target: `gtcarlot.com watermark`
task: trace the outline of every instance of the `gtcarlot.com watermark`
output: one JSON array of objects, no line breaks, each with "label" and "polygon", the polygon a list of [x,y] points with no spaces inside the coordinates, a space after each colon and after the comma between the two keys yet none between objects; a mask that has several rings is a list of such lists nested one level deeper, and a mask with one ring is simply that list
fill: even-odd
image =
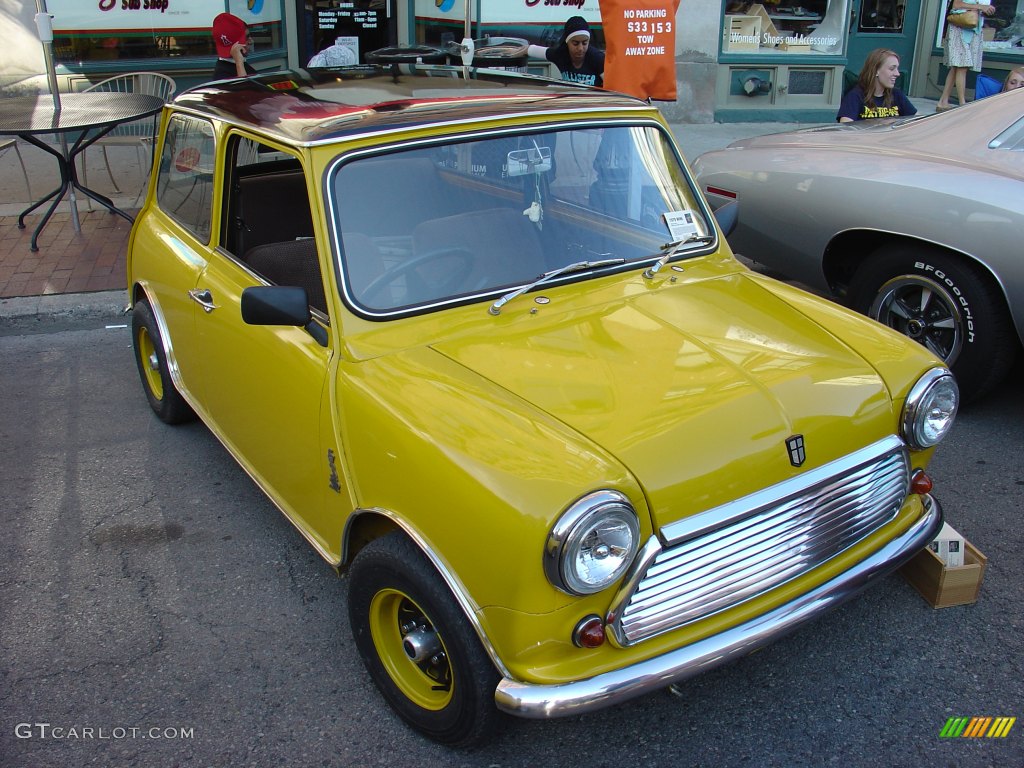
[{"label": "gtcarlot.com watermark", "polygon": [[194,738],[194,727],[160,726],[139,727],[135,726],[101,726],[56,724],[35,722],[16,724],[14,730],[16,738],[23,739],[86,741],[97,740],[127,740],[138,739],[161,740],[189,740]]}]

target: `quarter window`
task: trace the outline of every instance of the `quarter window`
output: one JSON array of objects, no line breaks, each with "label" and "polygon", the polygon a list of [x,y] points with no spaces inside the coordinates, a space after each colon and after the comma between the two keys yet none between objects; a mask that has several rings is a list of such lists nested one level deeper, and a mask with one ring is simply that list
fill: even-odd
[{"label": "quarter window", "polygon": [[205,243],[209,241],[211,231],[214,157],[215,145],[212,126],[204,120],[176,114],[169,120],[161,157],[157,187],[157,201],[161,209]]}]

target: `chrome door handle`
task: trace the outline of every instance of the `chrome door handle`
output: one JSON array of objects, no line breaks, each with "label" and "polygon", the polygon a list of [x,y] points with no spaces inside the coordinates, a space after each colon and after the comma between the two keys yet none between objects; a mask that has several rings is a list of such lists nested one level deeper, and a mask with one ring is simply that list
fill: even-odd
[{"label": "chrome door handle", "polygon": [[212,294],[209,289],[196,289],[188,291],[188,294],[191,299],[201,305],[205,312],[209,313],[218,307],[213,302]]}]

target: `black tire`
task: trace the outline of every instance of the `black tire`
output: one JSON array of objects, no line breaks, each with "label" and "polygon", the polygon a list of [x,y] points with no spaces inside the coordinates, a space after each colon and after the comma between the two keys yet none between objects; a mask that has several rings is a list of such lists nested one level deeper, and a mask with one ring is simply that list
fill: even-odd
[{"label": "black tire", "polygon": [[473,65],[479,67],[514,68],[522,68],[527,66],[528,60],[528,41],[522,38],[502,37],[488,37],[488,44],[482,45],[475,49],[473,57]]},{"label": "black tire", "polygon": [[368,63],[373,64],[405,63],[442,64],[447,61],[447,55],[445,51],[437,47],[425,45],[412,45],[408,46],[387,47],[368,52],[365,57]]},{"label": "black tire", "polygon": [[849,294],[851,307],[923,344],[950,366],[957,379],[964,402],[978,398],[993,389],[1008,373],[1016,356],[1018,344],[1003,295],[981,270],[963,259],[924,245],[901,244],[884,246],[867,258],[851,280]]},{"label": "black tire", "polygon": [[132,333],[134,354],[143,388],[149,403],[155,414],[166,424],[178,424],[194,420],[196,415],[175,387],[170,374],[161,335],[148,303],[139,300],[133,308]]},{"label": "black tire", "polygon": [[[355,559],[349,571],[349,618],[357,647],[371,677],[392,709],[409,725],[431,739],[450,746],[469,747],[480,743],[492,735],[500,717],[493,698],[499,675],[481,645],[479,639],[439,574],[415,545],[401,533],[394,533],[370,543]],[[414,661],[408,649],[415,646],[437,648],[422,661]]]}]

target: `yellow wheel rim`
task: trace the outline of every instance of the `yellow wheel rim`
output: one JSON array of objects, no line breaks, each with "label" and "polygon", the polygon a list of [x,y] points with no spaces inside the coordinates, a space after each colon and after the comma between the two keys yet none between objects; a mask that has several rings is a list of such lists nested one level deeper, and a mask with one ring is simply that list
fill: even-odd
[{"label": "yellow wheel rim", "polygon": [[146,383],[155,400],[162,400],[164,394],[159,362],[154,341],[147,328],[143,327],[138,330],[137,342],[138,352]]},{"label": "yellow wheel rim", "polygon": [[[447,653],[430,620],[414,601],[398,590],[384,589],[376,594],[370,603],[369,624],[372,639],[379,659],[393,681],[404,696],[419,707],[435,711],[443,709],[451,702],[453,689],[452,673]],[[423,658],[413,658],[419,655],[426,648]]]}]

